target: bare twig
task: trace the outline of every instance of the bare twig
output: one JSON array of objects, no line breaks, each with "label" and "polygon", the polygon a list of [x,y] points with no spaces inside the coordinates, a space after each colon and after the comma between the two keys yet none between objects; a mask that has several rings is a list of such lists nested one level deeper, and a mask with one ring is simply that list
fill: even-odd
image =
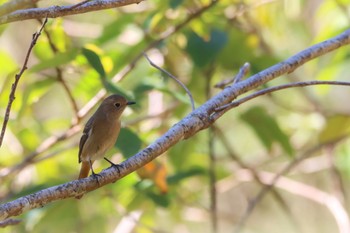
[{"label": "bare twig", "polygon": [[242,78],[246,76],[248,73],[250,69],[250,65],[249,63],[245,63],[240,69],[236,76],[233,78],[224,80],[216,84],[214,87],[222,89],[226,86],[231,83],[235,84],[242,80]]},{"label": "bare twig", "polygon": [[154,63],[152,61],[146,54],[147,53],[143,53],[143,54],[150,64],[152,66],[159,70],[167,75],[175,81],[185,90],[188,95],[189,96],[192,108],[192,111],[195,110],[195,106],[192,94],[191,93],[187,87],[176,77],[169,72],[160,67]]},{"label": "bare twig", "polygon": [[12,85],[11,91],[9,97],[9,101],[6,110],[4,120],[2,127],[0,138],[0,147],[1,147],[5,133],[7,124],[9,120],[12,104],[15,99],[15,92],[20,79],[22,75],[25,71],[27,69],[27,65],[31,52],[37,41],[43,29],[47,22],[47,18],[46,18],[38,32],[34,33],[32,39],[31,43],[26,55],[25,60],[21,69],[19,73],[15,75],[15,80],[13,84]]},{"label": "bare twig", "polygon": [[4,16],[0,17],[0,24],[3,24],[16,21],[32,19],[45,18],[55,18],[64,16],[69,15],[79,14],[94,11],[96,11],[113,8],[120,7],[133,4],[138,4],[145,0],[97,0],[93,1],[89,1],[82,5],[56,6],[52,6],[45,8],[35,8],[20,10],[14,12]]},{"label": "bare twig", "polygon": [[316,80],[314,81],[310,81],[291,83],[277,86],[264,89],[256,92],[250,95],[238,100],[234,101],[231,103],[216,108],[216,111],[223,111],[221,110],[227,111],[227,110],[238,106],[247,101],[257,97],[263,95],[277,91],[289,88],[297,87],[301,87],[315,85],[335,85],[346,86],[350,86],[350,82],[334,81],[320,81]]},{"label": "bare twig", "polygon": [[[305,63],[317,57],[350,43],[350,30],[348,30],[333,38],[313,46],[291,57],[284,62],[275,65],[253,76],[234,85],[229,86],[189,114],[179,122],[173,126],[163,135],[144,149],[120,164],[119,168],[112,167],[102,171],[99,175],[99,182],[97,183],[95,177],[90,177],[79,180],[75,180],[67,183],[45,189],[4,204],[0,205],[0,220],[21,214],[32,209],[42,207],[51,202],[81,195],[118,180],[143,166],[168,150],[180,141],[191,137],[200,131],[209,127],[221,116],[223,111],[217,112],[214,110],[218,107],[229,103],[239,95],[247,92],[283,74],[291,72]],[[299,161],[297,160],[282,171],[287,172]],[[278,176],[275,180],[277,182]]]}]

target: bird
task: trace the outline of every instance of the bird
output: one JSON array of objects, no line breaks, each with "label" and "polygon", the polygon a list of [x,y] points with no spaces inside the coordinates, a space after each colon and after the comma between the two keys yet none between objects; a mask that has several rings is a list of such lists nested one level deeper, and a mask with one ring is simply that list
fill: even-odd
[{"label": "bird", "polygon": [[[108,159],[104,157],[105,153],[114,146],[119,135],[121,126],[120,118],[123,112],[128,105],[137,103],[133,101],[129,101],[124,97],[117,94],[113,94],[104,99],[96,111],[87,122],[85,126],[80,140],[79,147],[78,160],[81,165],[81,167],[78,179],[84,178],[88,176],[91,168],[92,175],[98,180],[97,175],[94,171],[92,166],[95,160],[98,160],[103,158],[113,166],[118,166]],[[80,195],[75,198],[79,199],[83,196]]]}]

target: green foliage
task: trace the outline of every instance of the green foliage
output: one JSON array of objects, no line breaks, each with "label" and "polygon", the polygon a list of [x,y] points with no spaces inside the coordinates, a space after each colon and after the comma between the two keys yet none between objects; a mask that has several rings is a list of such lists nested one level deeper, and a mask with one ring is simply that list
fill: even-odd
[{"label": "green foliage", "polygon": [[[245,62],[252,64],[249,76],[287,58],[312,44],[325,40],[349,27],[349,5],[347,0],[301,1],[217,1],[199,0],[193,1],[173,0],[167,1],[153,0],[123,8],[50,19],[45,28],[49,36],[43,32],[29,59],[28,68],[20,80],[0,156],[1,203],[39,190],[76,179],[79,169],[77,158],[80,133],[61,139],[73,123],[76,115],[71,98],[80,110],[103,89],[109,94],[118,93],[137,103],[123,112],[122,121],[129,126],[122,129],[114,148],[106,154],[114,160],[129,158],[159,137],[191,111],[188,95],[177,83],[150,65],[142,55],[144,51],[155,63],[173,74],[189,88],[198,107],[219,91],[213,87],[218,82],[233,77]],[[29,212],[20,216],[21,224],[3,229],[4,232],[115,232],[122,222],[129,222],[133,232],[211,232],[210,174],[215,170],[218,214],[220,232],[231,232],[243,214],[249,200],[253,200],[261,187],[248,170],[252,169],[265,182],[271,174],[278,174],[285,165],[306,154],[309,159],[292,169],[292,175],[283,177],[329,194],[333,201],[340,192],[346,201],[350,196],[344,191],[350,177],[350,150],[349,91],[348,87],[319,86],[285,90],[254,99],[228,112],[216,123],[210,136],[207,129],[186,140],[181,141],[152,164],[146,175],[142,176],[140,170],[127,176],[115,183],[103,187],[85,195],[81,200],[63,200]],[[271,233],[276,232],[334,232],[338,231],[328,211],[307,193],[301,197],[285,188],[286,180],[282,180],[272,194],[258,203],[243,232]],[[3,117],[15,75],[21,69],[32,35],[40,24],[35,21],[24,21],[19,23],[0,26],[2,44],[0,48],[0,110]],[[308,63],[288,75],[274,80],[263,87],[308,80],[348,80],[349,49],[342,48]],[[93,168],[100,171],[109,165],[104,161],[96,161]],[[208,156],[211,152],[215,157],[214,166]],[[92,111],[84,115],[83,123],[91,116]],[[61,72],[64,83],[59,80],[57,71]],[[287,214],[284,206],[294,207]],[[45,148],[58,137],[59,142]],[[269,224],[272,219],[280,225]],[[159,183],[166,186],[167,190],[163,190]],[[294,211],[305,208],[309,211]],[[214,6],[206,8],[213,1]],[[10,170],[10,175],[3,177]]]},{"label": "green foliage", "polygon": [[273,117],[266,112],[264,108],[258,107],[253,107],[241,115],[241,119],[251,126],[268,151],[271,150],[274,143],[278,143],[288,155],[293,155],[293,149],[290,144],[288,136],[281,130],[278,124]]},{"label": "green foliage", "polygon": [[120,150],[124,157],[124,158],[128,158],[137,153],[141,148],[142,142],[138,135],[129,129],[125,128],[122,128],[120,132],[120,134],[118,138],[118,141],[115,146]]}]

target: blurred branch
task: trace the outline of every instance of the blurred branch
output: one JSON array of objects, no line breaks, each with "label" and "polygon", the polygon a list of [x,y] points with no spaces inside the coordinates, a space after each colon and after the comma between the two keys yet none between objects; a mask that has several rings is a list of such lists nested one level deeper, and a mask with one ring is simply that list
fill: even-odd
[{"label": "blurred branch", "polygon": [[[285,190],[296,195],[298,195],[308,199],[326,207],[330,212],[333,216],[337,224],[340,233],[346,233],[350,232],[350,227],[349,216],[346,210],[339,200],[336,197],[309,185],[284,177],[280,176],[279,177],[278,181],[273,181],[277,175],[272,173],[266,172],[259,172],[259,176],[262,181],[267,185],[271,186],[273,184],[274,186]],[[238,172],[236,178],[243,180],[250,180],[253,178],[250,173],[245,170]]]},{"label": "blurred branch", "polygon": [[195,106],[194,102],[193,97],[190,91],[186,86],[186,85],[181,82],[180,80],[169,72],[155,64],[147,55],[148,54],[144,53],[143,54],[150,64],[152,66],[159,70],[167,75],[175,81],[185,90],[188,95],[189,96],[192,108],[192,112],[193,111],[195,110]]},{"label": "blurred branch", "polygon": [[12,0],[5,3],[0,6],[0,16],[4,16],[2,15],[8,14],[19,9],[21,9],[29,7],[34,5],[40,0]]},{"label": "blurred branch", "polygon": [[[73,126],[74,125],[78,123],[79,123],[80,119],[81,119],[78,114],[79,110],[78,106],[68,85],[65,81],[63,77],[63,73],[62,69],[58,66],[56,66],[55,69],[57,76],[58,81],[60,82],[68,97],[72,106],[75,117],[72,121]],[[44,32],[48,40],[49,45],[54,54],[56,54],[59,52],[56,46],[53,41],[51,36],[48,30],[44,28]],[[41,21],[40,19],[39,22]]]},{"label": "blurred branch", "polygon": [[[173,126],[163,135],[144,149],[120,164],[117,168],[111,167],[102,171],[99,175],[99,182],[93,177],[73,181],[45,189],[37,192],[0,205],[0,220],[6,219],[12,216],[16,216],[35,208],[40,208],[51,202],[74,197],[99,188],[103,186],[116,181],[136,170],[159,156],[184,139],[188,139],[200,131],[209,127],[222,115],[224,111],[217,112],[215,109],[228,103],[241,94],[245,93],[283,74],[291,72],[308,61],[346,45],[350,43],[350,30],[348,30],[333,38],[313,46],[289,58],[285,61],[271,67],[254,75],[247,79],[227,87],[215,96],[193,111],[179,122]],[[278,178],[283,174],[290,171],[298,162],[309,155],[308,153],[291,163],[275,177],[269,186],[263,190],[259,197],[265,195],[272,185],[277,182]]]},{"label": "blurred branch", "polygon": [[[233,150],[229,141],[225,136],[222,130],[214,125],[213,127],[218,138],[221,142],[225,148],[228,154],[240,167],[249,171],[254,179],[261,187],[262,187],[266,186],[265,185],[263,181],[262,182],[255,168],[250,166],[239,157],[236,154]],[[271,187],[271,191],[278,204],[280,205],[283,210],[289,217],[289,219],[293,220],[295,223],[295,219],[294,219],[290,209],[284,199],[274,187]]]},{"label": "blurred branch", "polygon": [[13,219],[9,218],[11,219],[7,219],[3,221],[0,221],[0,228],[4,228],[8,226],[15,225],[19,224],[21,221],[22,220]]},{"label": "blurred branch", "polygon": [[77,133],[80,132],[81,126],[79,125],[74,125],[65,132],[58,136],[54,135],[48,138],[41,143],[36,150],[28,155],[18,164],[10,168],[2,169],[0,174],[0,178],[6,177],[8,175],[15,172],[20,170],[33,162],[33,159],[38,155],[50,148],[57,143],[71,137]]},{"label": "blurred branch", "polygon": [[297,157],[287,165],[279,172],[275,175],[269,184],[264,186],[256,196],[252,199],[247,208],[244,214],[238,223],[234,232],[237,233],[242,229],[245,223],[253,211],[256,206],[271,190],[274,186],[279,180],[281,176],[288,174],[291,170],[299,164],[306,159],[310,157],[317,151],[324,147],[324,146],[331,145],[343,139],[344,138],[339,138],[332,141],[326,142],[327,143],[317,145],[305,151],[299,156]]},{"label": "blurred branch", "polygon": [[5,133],[8,121],[9,121],[10,113],[13,101],[15,100],[15,94],[17,86],[22,75],[25,71],[27,68],[27,64],[32,50],[41,34],[41,33],[47,22],[47,18],[46,18],[38,32],[34,33],[32,37],[32,40],[26,55],[25,60],[21,69],[19,73],[15,75],[15,80],[13,84],[12,85],[11,91],[9,97],[9,101],[7,106],[3,123],[0,138],[0,147],[1,147]]},{"label": "blurred branch", "polygon": [[69,15],[79,14],[94,11],[96,11],[113,8],[120,7],[133,4],[138,4],[145,0],[95,0],[93,1],[89,1],[84,4],[80,5],[74,4],[76,5],[60,6],[52,6],[45,8],[32,8],[28,9],[18,10],[9,14],[0,17],[0,24],[3,24],[18,21],[26,20],[30,19],[51,18],[55,18],[64,16]]},{"label": "blurred branch", "polygon": [[[211,233],[217,233],[219,228],[218,223],[218,218],[217,191],[216,186],[217,180],[217,176],[215,168],[216,168],[217,161],[215,153],[215,142],[216,134],[214,124],[208,130],[208,165],[209,163],[208,169],[209,187],[210,205]],[[203,72],[206,80],[205,85],[205,89],[206,99],[209,100],[212,96],[211,90],[212,84],[212,80],[214,71],[214,67],[212,64],[207,70]]]}]

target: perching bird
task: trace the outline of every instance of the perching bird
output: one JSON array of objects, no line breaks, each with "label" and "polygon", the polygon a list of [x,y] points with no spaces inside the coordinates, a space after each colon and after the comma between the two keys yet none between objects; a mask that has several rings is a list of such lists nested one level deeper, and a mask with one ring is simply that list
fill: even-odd
[{"label": "perching bird", "polygon": [[[87,177],[91,168],[92,175],[96,176],[92,166],[95,160],[102,159],[107,151],[113,147],[119,135],[121,124],[120,117],[127,106],[136,103],[132,101],[128,101],[122,96],[115,94],[104,99],[100,106],[88,121],[85,126],[82,137],[81,136],[79,147],[79,163],[82,162],[79,179]],[[113,165],[108,159],[104,158]],[[77,197],[78,198],[82,198],[82,195]]]}]

